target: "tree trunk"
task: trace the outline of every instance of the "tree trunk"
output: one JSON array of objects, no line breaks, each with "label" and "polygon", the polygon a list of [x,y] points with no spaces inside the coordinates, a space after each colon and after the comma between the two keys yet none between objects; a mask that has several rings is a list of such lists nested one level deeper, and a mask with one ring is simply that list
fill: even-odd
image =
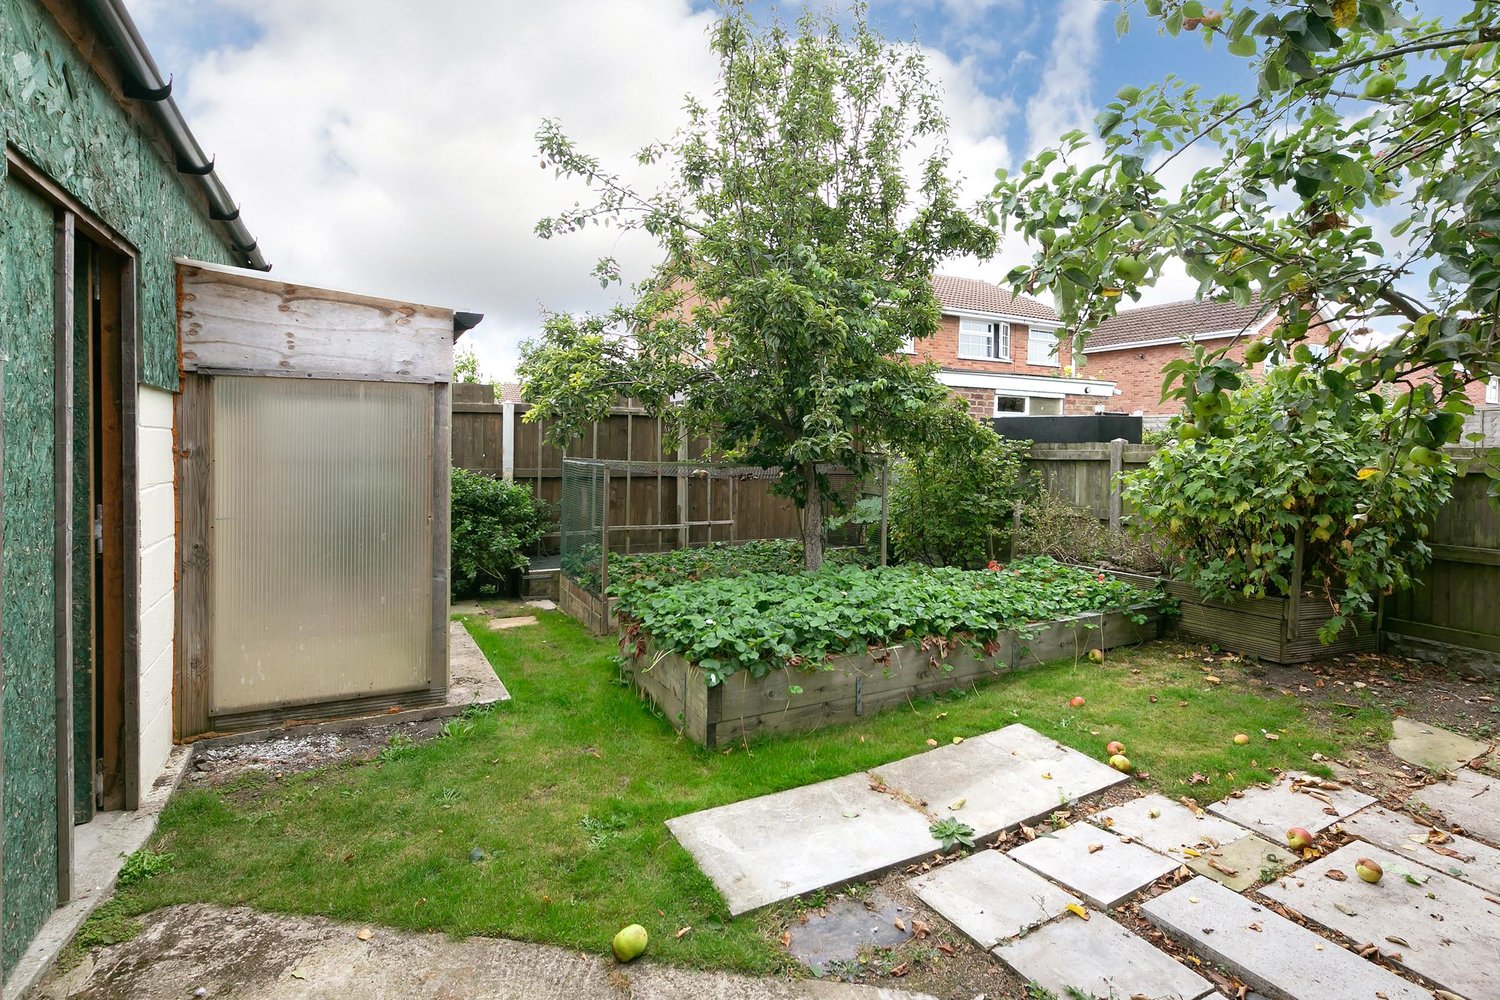
[{"label": "tree trunk", "polygon": [[809,462],[804,468],[804,475],[807,486],[806,501],[803,512],[804,568],[808,571],[815,571],[821,567],[823,560],[823,504],[816,477],[816,466]]}]

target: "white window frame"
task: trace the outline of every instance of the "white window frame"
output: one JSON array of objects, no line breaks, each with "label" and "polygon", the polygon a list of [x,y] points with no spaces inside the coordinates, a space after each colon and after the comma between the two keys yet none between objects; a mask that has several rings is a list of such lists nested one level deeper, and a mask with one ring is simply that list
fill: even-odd
[{"label": "white window frame", "polygon": [[[987,320],[969,317],[959,317],[957,357],[961,359],[1006,362],[1011,361],[1011,326],[1009,322]],[[984,354],[965,353],[964,340],[966,331],[971,337],[980,335],[980,331],[974,328],[984,326],[983,335],[987,338],[988,352]],[[1003,339],[1003,350],[1000,344]]]},{"label": "white window frame", "polygon": [[1487,383],[1485,391],[1485,403],[1491,405],[1500,404],[1500,377],[1492,377]]},{"label": "white window frame", "polygon": [[915,336],[907,336],[903,341],[901,347],[898,349],[898,353],[909,355],[916,355]]},{"label": "white window frame", "polygon": [[[1031,401],[1030,396],[1021,396],[1003,392],[996,392],[994,403],[994,417],[1014,417],[1030,415]],[[1001,398],[1008,399],[1018,399],[1022,401],[1023,406],[1020,411],[1002,411],[999,407],[999,402]]]},{"label": "white window frame", "polygon": [[[1047,330],[1040,330],[1031,326],[1028,330],[1027,361],[1028,365],[1044,367],[1061,368],[1061,340],[1057,336],[1055,331]],[[1041,360],[1038,360],[1039,353],[1035,350],[1039,336],[1043,338],[1050,343],[1050,348],[1040,354]]]}]

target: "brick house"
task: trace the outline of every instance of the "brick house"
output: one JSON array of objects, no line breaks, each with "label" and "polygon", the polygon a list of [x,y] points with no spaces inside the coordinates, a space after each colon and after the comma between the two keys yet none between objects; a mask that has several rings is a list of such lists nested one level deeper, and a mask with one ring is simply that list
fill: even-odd
[{"label": "brick house", "polygon": [[1061,324],[1055,310],[1033,299],[1012,295],[991,282],[935,274],[932,284],[942,310],[939,328],[932,336],[908,342],[906,353],[919,360],[939,363],[938,380],[967,402],[972,416],[981,420],[1010,415],[1089,414],[1119,407],[1114,403],[1115,385],[1104,378],[1085,378],[1075,374],[1070,344],[1060,341]]},{"label": "brick house", "polygon": [[[1162,369],[1169,361],[1185,356],[1184,342],[1190,339],[1215,350],[1238,336],[1228,355],[1240,361],[1248,345],[1273,331],[1278,321],[1273,311],[1258,300],[1244,307],[1231,302],[1188,301],[1124,310],[1102,324],[1086,341],[1083,350],[1089,373],[1114,382],[1118,393],[1110,409],[1153,417],[1174,414],[1181,406],[1174,401],[1161,401]],[[1471,384],[1467,393],[1477,408],[1500,404],[1500,387],[1493,381]],[[1251,367],[1252,373],[1263,373],[1266,366],[1264,362]],[[1309,342],[1316,350],[1322,339],[1315,335]]]}]

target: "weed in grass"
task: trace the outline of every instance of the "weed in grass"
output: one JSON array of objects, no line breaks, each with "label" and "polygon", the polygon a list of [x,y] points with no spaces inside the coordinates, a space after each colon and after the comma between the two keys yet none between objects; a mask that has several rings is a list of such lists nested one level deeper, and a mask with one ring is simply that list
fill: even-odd
[{"label": "weed in grass", "polygon": [[175,855],[171,853],[160,853],[144,847],[127,857],[122,866],[117,881],[120,888],[127,888],[146,879],[150,879],[171,871]]},{"label": "weed in grass", "polygon": [[395,733],[389,739],[387,745],[377,753],[376,758],[380,763],[388,763],[411,756],[420,747],[417,743],[402,733]]},{"label": "weed in grass", "polygon": [[602,818],[587,814],[580,820],[580,826],[588,835],[588,845],[591,850],[598,850],[621,838],[627,825],[626,817],[617,813],[612,813]]}]

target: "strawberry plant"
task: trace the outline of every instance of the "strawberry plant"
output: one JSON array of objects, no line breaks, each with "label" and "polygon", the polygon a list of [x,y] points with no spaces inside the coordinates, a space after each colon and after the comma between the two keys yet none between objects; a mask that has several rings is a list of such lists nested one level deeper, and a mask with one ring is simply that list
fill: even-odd
[{"label": "strawberry plant", "polygon": [[644,576],[610,585],[632,638],[684,656],[703,670],[711,687],[740,669],[759,677],[780,668],[820,669],[830,657],[909,641],[944,650],[962,644],[981,650],[1009,631],[1025,633],[1038,623],[1094,612],[1130,610],[1147,598],[1131,585],[1038,556],[991,570],[967,571],[954,568],[827,566],[814,573],[755,573],[666,583]]}]

